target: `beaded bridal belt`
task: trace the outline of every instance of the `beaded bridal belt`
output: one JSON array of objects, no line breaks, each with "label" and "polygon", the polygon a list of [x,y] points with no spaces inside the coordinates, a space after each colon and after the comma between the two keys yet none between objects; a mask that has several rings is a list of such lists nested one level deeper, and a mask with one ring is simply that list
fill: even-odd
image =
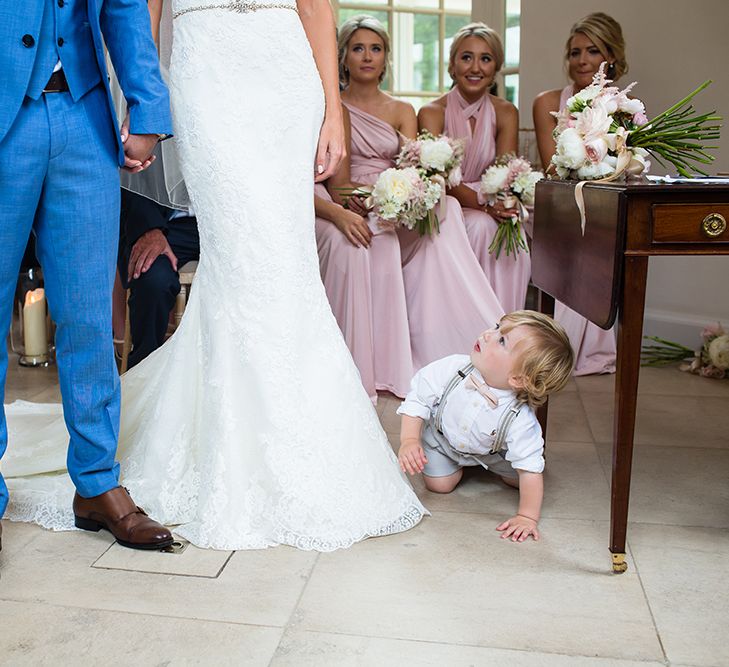
[{"label": "beaded bridal belt", "polygon": [[255,2],[249,0],[231,0],[230,2],[193,6],[182,9],[173,13],[173,19],[177,18],[183,15],[191,12],[216,9],[224,9],[241,13],[247,13],[265,9],[288,9],[298,13],[298,10],[295,4],[281,3]]}]

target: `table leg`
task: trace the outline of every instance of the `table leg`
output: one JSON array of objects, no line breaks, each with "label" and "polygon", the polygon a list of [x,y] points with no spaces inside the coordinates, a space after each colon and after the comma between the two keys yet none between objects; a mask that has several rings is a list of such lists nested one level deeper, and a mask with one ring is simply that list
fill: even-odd
[{"label": "table leg", "polygon": [[648,257],[640,256],[625,256],[621,308],[619,315],[617,350],[617,368],[615,384],[615,406],[613,440],[610,545],[614,573],[626,572],[625,551],[636,407],[639,375]]},{"label": "table leg", "polygon": [[[538,294],[537,305],[539,312],[546,314],[553,318],[554,315],[555,301],[553,297],[542,290],[538,290]],[[548,404],[549,400],[548,398],[544,405],[537,408],[536,415],[539,423],[542,429],[543,437],[546,444],[548,413]]]}]

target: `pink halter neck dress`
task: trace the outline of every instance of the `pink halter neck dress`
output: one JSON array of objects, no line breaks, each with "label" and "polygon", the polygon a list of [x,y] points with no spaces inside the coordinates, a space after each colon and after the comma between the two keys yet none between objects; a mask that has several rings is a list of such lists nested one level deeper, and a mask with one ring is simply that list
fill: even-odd
[{"label": "pink halter neck dress", "polygon": [[[523,309],[531,271],[531,259],[528,253],[520,252],[515,257],[502,252],[498,260],[488,250],[499,225],[485,210],[463,207],[463,212],[466,230],[470,244],[505,313]],[[481,177],[487,167],[492,164],[496,156],[496,117],[494,107],[489,95],[485,95],[477,102],[470,104],[463,98],[456,87],[448,93],[445,114],[444,132],[447,136],[466,139],[464,160],[462,166],[463,184],[474,190],[479,190]],[[476,119],[473,129],[469,119]]]},{"label": "pink halter neck dress", "polygon": [[[400,240],[402,259],[402,276],[404,281],[413,365],[416,370],[435,360],[454,353],[469,353],[479,333],[493,326],[504,313],[475,257],[466,237],[460,204],[453,197],[447,197],[447,213],[441,221],[441,233],[434,237],[421,237],[415,232],[399,228],[396,233]],[[352,132],[351,161],[352,181],[373,184],[381,172],[393,165],[400,148],[398,133],[388,123],[347,103],[350,113]],[[375,321],[375,339],[382,337]]]},{"label": "pink halter neck dress", "polygon": [[[615,372],[616,366],[616,342],[614,330],[603,330],[557,300],[555,306],[555,318],[564,328],[568,335],[574,351],[576,360],[574,374],[576,376],[592,374],[611,373]],[[567,99],[575,93],[571,84],[563,89],[560,99],[560,109],[566,107]]]},{"label": "pink halter neck dress", "polygon": [[[363,384],[374,403],[377,397],[377,390],[390,392],[402,398],[406,395],[413,373],[408,320],[401,264],[400,244],[395,231],[380,229],[371,217],[368,224],[373,235],[369,248],[355,248],[332,222],[316,217],[315,226],[321,275],[330,304],[362,379]],[[399,150],[398,138],[382,132],[377,120],[351,107],[351,178],[354,183],[373,184],[381,171],[391,166],[390,154]],[[331,201],[331,196],[320,183],[314,188],[317,196]]]}]

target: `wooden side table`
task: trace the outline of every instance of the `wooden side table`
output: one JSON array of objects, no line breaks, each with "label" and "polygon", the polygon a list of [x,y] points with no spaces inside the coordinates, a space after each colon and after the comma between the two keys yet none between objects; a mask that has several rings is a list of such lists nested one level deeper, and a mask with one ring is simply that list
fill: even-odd
[{"label": "wooden side table", "polygon": [[[543,181],[537,184],[532,252],[532,281],[541,290],[540,309],[552,315],[556,298],[603,329],[610,329],[617,316],[618,327],[612,469],[610,545],[614,573],[626,571],[625,550],[632,458],[648,260],[652,255],[729,255],[729,183],[687,183],[587,184],[583,190],[587,214],[586,230],[583,237],[572,182]],[[546,428],[547,405],[538,416]]]}]

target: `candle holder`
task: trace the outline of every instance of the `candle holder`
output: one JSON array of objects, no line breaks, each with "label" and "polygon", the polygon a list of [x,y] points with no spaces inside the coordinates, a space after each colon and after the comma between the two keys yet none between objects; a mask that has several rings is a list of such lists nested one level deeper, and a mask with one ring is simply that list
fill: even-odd
[{"label": "candle holder", "polygon": [[39,269],[32,268],[20,273],[16,293],[16,300],[20,332],[20,340],[16,340],[11,325],[11,350],[19,355],[19,365],[29,367],[46,367],[53,362],[53,346],[49,344],[51,325],[47,310],[42,273]]}]

